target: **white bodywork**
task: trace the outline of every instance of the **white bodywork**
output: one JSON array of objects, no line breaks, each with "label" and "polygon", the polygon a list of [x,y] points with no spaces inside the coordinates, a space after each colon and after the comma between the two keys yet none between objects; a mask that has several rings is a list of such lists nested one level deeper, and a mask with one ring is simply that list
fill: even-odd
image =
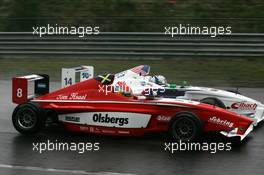
[{"label": "white bodywork", "polygon": [[86,80],[92,78],[94,75],[94,67],[92,66],[78,66],[80,67],[68,68],[62,68],[61,77],[61,87],[63,88],[71,85],[76,83],[77,82]]},{"label": "white bodywork", "polygon": [[150,114],[133,113],[123,112],[86,112],[82,113],[78,113],[68,114],[59,115],[60,122],[61,121],[73,123],[89,125],[96,126],[112,127],[121,128],[146,128],[151,116]]},{"label": "white bodywork", "polygon": [[255,120],[255,125],[264,119],[264,105],[260,102],[248,97],[228,91],[211,88],[187,86],[182,88],[180,87],[176,87],[176,89],[179,88],[182,90],[186,90],[185,95],[183,96],[175,97],[177,98],[181,98],[195,100],[199,101],[205,98],[210,97],[218,98],[220,100],[224,103],[227,109],[231,111],[251,118]]}]

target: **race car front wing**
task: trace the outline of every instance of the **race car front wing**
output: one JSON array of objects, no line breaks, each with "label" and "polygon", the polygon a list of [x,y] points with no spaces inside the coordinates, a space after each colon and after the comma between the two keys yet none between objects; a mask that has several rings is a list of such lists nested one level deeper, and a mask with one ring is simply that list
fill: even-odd
[{"label": "race car front wing", "polygon": [[251,124],[248,128],[243,135],[239,134],[238,133],[238,128],[236,128],[228,132],[224,131],[220,132],[221,134],[227,137],[240,137],[241,142],[253,129],[254,125],[255,124]]}]

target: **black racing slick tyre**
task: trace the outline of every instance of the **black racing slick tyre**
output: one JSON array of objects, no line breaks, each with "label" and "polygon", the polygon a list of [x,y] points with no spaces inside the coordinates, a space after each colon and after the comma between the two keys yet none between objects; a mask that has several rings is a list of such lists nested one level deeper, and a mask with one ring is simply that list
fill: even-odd
[{"label": "black racing slick tyre", "polygon": [[199,101],[202,103],[203,103],[219,107],[225,109],[226,109],[226,107],[224,103],[219,99],[214,97],[209,97],[205,98]]},{"label": "black racing slick tyre", "polygon": [[187,112],[183,112],[178,114],[171,120],[169,130],[169,132],[173,140],[177,142],[181,141],[184,142],[192,142],[197,140],[201,137],[203,125],[201,121],[195,114]]},{"label": "black racing slick tyre", "polygon": [[45,116],[41,108],[40,109],[37,105],[30,103],[25,103],[27,104],[22,104],[17,106],[14,111],[12,116],[12,120],[14,128],[19,132],[23,134],[33,134],[37,133],[42,129],[45,124]]}]

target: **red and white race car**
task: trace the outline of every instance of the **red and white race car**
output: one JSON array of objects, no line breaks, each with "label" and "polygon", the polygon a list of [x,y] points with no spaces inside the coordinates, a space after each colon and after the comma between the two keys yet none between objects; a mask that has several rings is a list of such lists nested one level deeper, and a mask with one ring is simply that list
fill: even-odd
[{"label": "red and white race car", "polygon": [[[134,68],[116,74],[116,78],[114,82],[115,85],[121,84],[125,84],[135,93],[142,93],[142,91],[146,91],[146,93],[152,92],[164,98],[169,98],[184,99],[202,102],[203,103],[214,105],[245,116],[254,120],[254,126],[264,120],[264,104],[258,101],[240,94],[238,90],[232,91],[217,89],[216,88],[204,87],[190,86],[184,85],[168,84],[165,77],[161,75],[151,76],[148,75],[150,71],[150,66],[146,65],[141,65]],[[140,70],[139,68],[145,69],[147,73],[139,75]]]},{"label": "red and white race car", "polygon": [[[213,105],[242,115],[254,120],[254,126],[264,120],[264,104],[259,101],[253,99],[243,95],[238,92],[238,90],[232,91],[218,89],[207,87],[202,87],[182,85],[178,85],[178,86],[174,83],[168,84],[165,77],[161,75],[149,76],[150,69],[150,65],[139,65],[139,66],[123,71],[119,73],[115,74],[115,79],[112,86],[116,86],[116,91],[123,91],[123,93],[130,93],[130,91],[135,95],[139,95],[143,93],[151,95],[156,93],[156,95],[165,98],[171,98],[191,100]],[[68,86],[70,82],[72,85],[78,81],[83,81],[87,79],[92,78],[94,74],[94,70],[93,66],[81,66],[83,67],[67,68],[62,68],[62,87]],[[78,73],[80,78],[76,79],[78,77]]]},{"label": "red and white race car", "polygon": [[[218,107],[205,104],[195,101],[157,97],[147,97],[143,95],[128,94],[124,94],[114,90],[112,84],[115,79],[115,75],[109,74],[103,76],[98,76],[66,87],[49,93],[49,77],[46,75],[32,75],[17,77],[13,78],[12,97],[14,103],[19,104],[14,110],[12,118],[13,124],[16,130],[24,134],[33,134],[40,131],[45,125],[46,118],[51,118],[55,121],[59,121],[63,123],[68,130],[72,131],[110,135],[129,135],[133,136],[153,132],[168,132],[175,140],[190,141],[198,139],[202,133],[212,131],[219,132],[228,137],[233,137],[237,136],[243,139],[249,134],[253,127],[253,120],[243,116]],[[33,95],[29,95],[29,82],[34,82],[34,91]]]}]

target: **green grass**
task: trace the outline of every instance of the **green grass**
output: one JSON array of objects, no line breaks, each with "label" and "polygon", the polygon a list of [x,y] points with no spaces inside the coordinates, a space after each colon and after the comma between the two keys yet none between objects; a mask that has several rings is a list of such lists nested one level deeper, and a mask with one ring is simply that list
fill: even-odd
[{"label": "green grass", "polygon": [[37,59],[29,58],[30,59],[22,58],[12,59],[0,59],[0,79],[9,79],[14,76],[36,73],[48,73],[51,77],[51,81],[60,81],[60,72],[62,67],[73,67],[81,65],[91,65],[95,67],[95,74],[112,73],[116,73],[141,64],[147,64],[151,66],[151,74],[160,74],[166,76],[169,81],[179,83],[186,81],[190,84],[204,86],[221,86],[244,87],[264,87],[264,62],[263,58],[239,59],[239,58],[232,59],[210,58],[187,58],[169,59],[153,60],[149,59],[141,60],[124,60],[119,59],[113,60],[104,59],[66,58],[35,58]]}]

